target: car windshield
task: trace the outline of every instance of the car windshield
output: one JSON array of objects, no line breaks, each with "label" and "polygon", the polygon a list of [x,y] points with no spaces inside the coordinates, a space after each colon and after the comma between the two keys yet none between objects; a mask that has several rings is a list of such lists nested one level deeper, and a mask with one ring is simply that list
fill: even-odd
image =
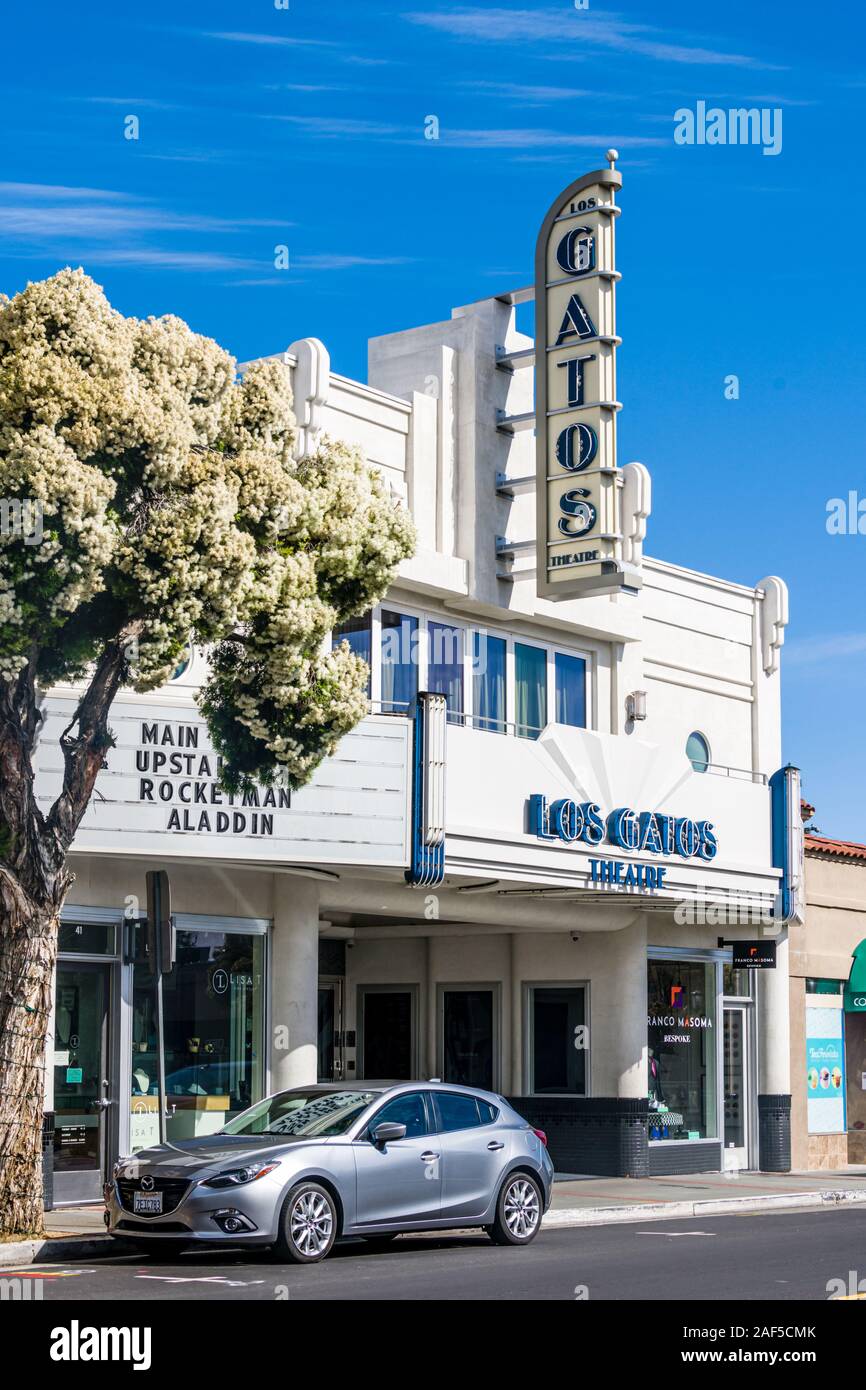
[{"label": "car windshield", "polygon": [[243,1135],[279,1135],[329,1137],[344,1134],[361,1114],[381,1093],[376,1091],[342,1091],[324,1092],[315,1090],[303,1091],[295,1090],[271,1096],[253,1106],[228,1123],[221,1132],[228,1134]]}]

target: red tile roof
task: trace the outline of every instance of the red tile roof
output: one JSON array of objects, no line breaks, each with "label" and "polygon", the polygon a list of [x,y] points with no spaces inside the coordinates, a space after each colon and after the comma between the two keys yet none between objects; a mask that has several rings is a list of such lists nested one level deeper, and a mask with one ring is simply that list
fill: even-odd
[{"label": "red tile roof", "polygon": [[814,855],[862,861],[866,862],[866,845],[851,842],[841,841],[818,835],[811,834],[807,832],[804,837],[805,847],[806,852]]}]

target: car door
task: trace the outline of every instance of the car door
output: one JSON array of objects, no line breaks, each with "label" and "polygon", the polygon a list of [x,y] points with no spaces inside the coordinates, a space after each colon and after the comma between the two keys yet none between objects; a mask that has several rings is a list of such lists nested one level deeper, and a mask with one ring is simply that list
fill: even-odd
[{"label": "car door", "polygon": [[[356,1180],[356,1225],[360,1228],[372,1225],[394,1225],[437,1220],[440,1214],[442,1182],[439,1147],[431,1137],[431,1119],[424,1091],[413,1091],[400,1094],[387,1102],[372,1116],[364,1134],[353,1143]],[[406,1138],[378,1147],[370,1137],[377,1126],[386,1122],[406,1125]]]},{"label": "car door", "polygon": [[435,1107],[437,1132],[433,1137],[442,1154],[442,1218],[464,1221],[481,1216],[488,1207],[499,1184],[501,1171],[507,1155],[506,1135],[496,1129],[493,1123],[495,1112],[491,1105],[470,1095],[455,1092],[437,1091],[432,1097]]}]

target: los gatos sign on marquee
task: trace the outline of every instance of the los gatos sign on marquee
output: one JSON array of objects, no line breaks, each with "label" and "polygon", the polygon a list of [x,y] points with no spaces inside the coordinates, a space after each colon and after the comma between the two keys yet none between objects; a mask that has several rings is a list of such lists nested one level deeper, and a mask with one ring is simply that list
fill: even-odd
[{"label": "los gatos sign on marquee", "polygon": [[608,152],[611,168],[584,175],[560,194],[547,213],[537,240],[535,271],[536,334],[535,393],[537,456],[537,581],[541,598],[567,598],[579,593],[619,588],[630,582],[622,567],[621,484],[616,445],[616,356],[615,285],[619,277],[615,268],[615,192],[623,178],[613,167],[616,151]]},{"label": "los gatos sign on marquee", "polygon": [[[554,840],[597,848],[606,844],[616,849],[646,854],[712,861],[718,853],[718,842],[713,823],[707,820],[695,821],[687,817],[676,817],[658,812],[636,811],[627,807],[616,808],[606,816],[598,804],[563,798],[551,802],[541,793],[529,797],[529,821],[532,832],[541,840]],[[590,859],[590,884],[657,889],[665,887],[666,868],[649,864],[626,863],[618,860]]]}]

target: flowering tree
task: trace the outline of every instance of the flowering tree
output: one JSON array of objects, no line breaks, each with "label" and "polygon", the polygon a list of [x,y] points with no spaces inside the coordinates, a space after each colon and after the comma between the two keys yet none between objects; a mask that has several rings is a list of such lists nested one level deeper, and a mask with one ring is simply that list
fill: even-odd
[{"label": "flowering tree", "polygon": [[[190,638],[210,647],[210,672],[200,703],[223,764],[227,791],[282,779],[298,787],[365,712],[366,665],[343,645],[323,655],[323,639],[333,626],[382,597],[400,560],[412,552],[413,523],[354,449],[330,442],[298,462],[287,368],[275,360],[254,364],[239,383],[233,358],[173,316],[141,321],[122,316],[81,270],[66,270],[0,303],[0,1234],[41,1229],[40,1146],[43,1064],[59,914],[72,878],[66,858],[111,740],[109,709],[121,686],[150,691],[167,680]],[[64,771],[61,791],[50,808],[37,804],[32,756],[39,736],[42,692],[60,680],[79,683],[82,692],[73,719],[60,738]]]}]

